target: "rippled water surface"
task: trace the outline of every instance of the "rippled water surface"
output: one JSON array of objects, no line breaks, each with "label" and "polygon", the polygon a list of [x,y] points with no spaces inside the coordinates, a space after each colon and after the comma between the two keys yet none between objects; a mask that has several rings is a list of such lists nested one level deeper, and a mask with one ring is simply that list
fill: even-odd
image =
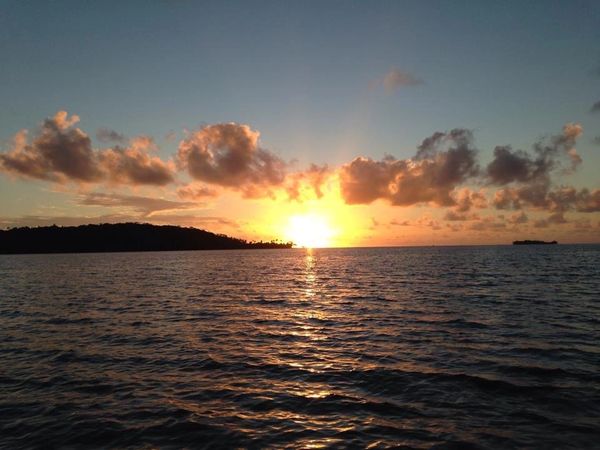
[{"label": "rippled water surface", "polygon": [[562,246],[299,250],[281,250],[0,256],[0,447],[44,447],[322,447],[493,448],[598,448],[600,441],[600,246]]}]

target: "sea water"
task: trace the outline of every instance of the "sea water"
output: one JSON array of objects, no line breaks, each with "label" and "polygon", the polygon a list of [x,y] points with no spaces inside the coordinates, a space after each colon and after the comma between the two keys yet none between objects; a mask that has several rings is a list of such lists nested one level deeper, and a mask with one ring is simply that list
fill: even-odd
[{"label": "sea water", "polygon": [[0,447],[260,448],[365,447],[450,448],[588,448],[600,446],[600,245],[559,245],[352,249],[313,249],[0,256]]}]

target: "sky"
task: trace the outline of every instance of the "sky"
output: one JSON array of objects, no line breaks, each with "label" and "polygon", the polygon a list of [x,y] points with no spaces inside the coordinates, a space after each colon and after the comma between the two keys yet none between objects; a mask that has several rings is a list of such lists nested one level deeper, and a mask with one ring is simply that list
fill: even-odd
[{"label": "sky", "polygon": [[600,4],[596,1],[467,2],[433,1],[152,1],[54,2],[1,0],[0,9],[0,228],[131,221],[192,226],[253,240],[284,239],[308,246],[354,246],[502,244],[525,238],[578,242],[600,242]]}]

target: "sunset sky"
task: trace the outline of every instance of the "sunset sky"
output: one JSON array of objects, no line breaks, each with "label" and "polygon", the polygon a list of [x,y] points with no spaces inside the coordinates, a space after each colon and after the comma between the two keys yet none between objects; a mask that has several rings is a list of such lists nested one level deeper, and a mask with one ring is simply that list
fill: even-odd
[{"label": "sunset sky", "polygon": [[513,239],[555,239],[561,242],[600,242],[600,1],[473,2],[423,1],[246,1],[206,2],[166,1],[40,2],[2,1],[0,14],[0,227],[133,221],[191,226],[254,240],[280,238],[317,246],[354,246],[510,243]]}]

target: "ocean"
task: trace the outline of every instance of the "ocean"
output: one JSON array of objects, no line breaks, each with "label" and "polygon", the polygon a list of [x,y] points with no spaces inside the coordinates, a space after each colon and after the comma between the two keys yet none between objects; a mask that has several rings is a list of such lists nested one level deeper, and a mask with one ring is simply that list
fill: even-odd
[{"label": "ocean", "polygon": [[0,256],[0,447],[5,448],[442,448],[600,448],[600,245],[557,245],[553,246],[494,246],[350,249],[208,251]]}]

